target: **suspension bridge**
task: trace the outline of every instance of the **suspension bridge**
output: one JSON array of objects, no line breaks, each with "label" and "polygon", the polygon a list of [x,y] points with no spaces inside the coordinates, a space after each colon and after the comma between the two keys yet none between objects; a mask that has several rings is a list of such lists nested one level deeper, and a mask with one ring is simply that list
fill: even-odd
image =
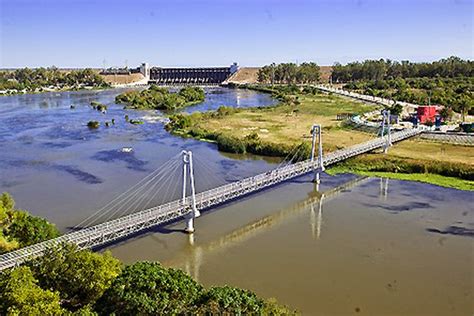
[{"label": "suspension bridge", "polygon": [[[183,178],[182,187],[182,198],[167,203],[152,207],[87,227],[82,227],[78,230],[63,235],[59,237],[0,255],[0,271],[18,265],[41,255],[49,248],[64,243],[74,243],[80,248],[95,248],[109,244],[159,225],[182,219],[186,220],[186,231],[190,233],[194,232],[194,219],[200,215],[200,211],[222,204],[265,189],[294,178],[313,172],[315,181],[319,183],[319,174],[328,166],[352,157],[378,149],[382,149],[386,151],[391,144],[420,134],[422,131],[418,129],[407,129],[397,132],[390,132],[390,126],[388,122],[388,134],[366,142],[333,152],[323,156],[320,125],[314,125],[312,131],[312,149],[310,159],[298,162],[292,164],[292,159],[270,171],[229,183],[197,193],[195,189],[194,178],[193,156],[190,151],[182,151],[182,174]],[[127,191],[122,194],[110,204],[116,208],[121,207],[120,197],[125,198],[138,192],[130,190],[142,183],[148,183],[154,179],[156,175],[151,174]],[[189,185],[191,193],[187,194],[188,190]]]}]

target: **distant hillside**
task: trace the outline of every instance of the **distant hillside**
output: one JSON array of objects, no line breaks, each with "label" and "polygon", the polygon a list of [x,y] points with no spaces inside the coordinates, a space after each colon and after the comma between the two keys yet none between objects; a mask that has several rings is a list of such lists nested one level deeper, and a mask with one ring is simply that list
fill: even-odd
[{"label": "distant hillside", "polygon": [[[258,82],[258,72],[261,67],[241,67],[237,72],[227,79],[224,83],[247,84],[253,84]],[[321,76],[321,82],[324,83],[328,82],[332,72],[332,66],[320,66]]]},{"label": "distant hillside", "polygon": [[112,75],[114,74],[108,75],[101,75],[102,78],[108,83],[112,85],[123,84],[127,84],[139,81],[145,78],[144,77],[141,73],[133,73],[131,74],[122,74]]},{"label": "distant hillside", "polygon": [[241,67],[240,69],[225,81],[225,83],[247,84],[252,84],[257,83],[258,79],[257,75],[260,68],[261,67]]}]

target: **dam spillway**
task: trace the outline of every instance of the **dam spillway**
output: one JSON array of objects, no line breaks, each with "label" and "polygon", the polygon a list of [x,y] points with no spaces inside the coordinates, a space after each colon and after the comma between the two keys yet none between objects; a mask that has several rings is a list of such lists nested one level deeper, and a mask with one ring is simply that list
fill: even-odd
[{"label": "dam spillway", "polygon": [[220,84],[226,80],[232,73],[230,67],[197,68],[164,68],[154,67],[150,69],[150,83],[165,85],[170,84],[193,84],[197,85],[202,84]]}]

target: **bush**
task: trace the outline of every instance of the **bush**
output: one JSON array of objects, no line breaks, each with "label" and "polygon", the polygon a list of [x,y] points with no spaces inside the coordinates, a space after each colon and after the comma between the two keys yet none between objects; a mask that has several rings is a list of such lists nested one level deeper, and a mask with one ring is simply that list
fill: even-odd
[{"label": "bush", "polygon": [[199,87],[185,87],[180,90],[178,94],[183,97],[186,101],[187,102],[197,103],[198,102],[203,102],[205,99],[205,93],[203,89]]},{"label": "bush", "polygon": [[251,314],[261,314],[265,304],[264,300],[258,298],[256,294],[250,291],[242,289],[225,286],[223,287],[212,287],[204,294],[199,305],[199,310],[214,314],[242,315]]},{"label": "bush", "polygon": [[44,290],[39,286],[30,269],[24,266],[8,270],[0,273],[0,315],[63,315],[64,311],[61,309],[59,294],[48,290]]},{"label": "bush", "polygon": [[60,235],[59,232],[55,226],[42,218],[31,216],[27,211],[15,211],[11,224],[7,229],[8,235],[15,240],[19,242],[19,247],[24,247],[43,241],[58,237]]},{"label": "bush", "polygon": [[141,125],[145,123],[141,120],[136,119],[132,119],[128,121],[130,122],[128,123],[135,125]]},{"label": "bush", "polygon": [[43,241],[60,236],[59,232],[54,225],[41,218],[33,216],[25,211],[15,210],[14,207],[15,203],[11,196],[7,193],[3,193],[0,197],[0,253],[2,253]]},{"label": "bush", "polygon": [[78,309],[94,302],[101,297],[105,290],[111,286],[113,280],[119,275],[121,269],[121,265],[119,261],[111,256],[109,252],[102,254],[92,252],[88,250],[80,250],[76,245],[68,244],[63,244],[58,247],[47,249],[42,257],[37,258],[28,264],[34,274],[38,279],[41,287],[58,291],[64,301],[62,304],[72,310]]},{"label": "bush", "polygon": [[91,129],[95,129],[99,128],[100,124],[98,121],[90,121],[87,123],[87,127]]},{"label": "bush", "polygon": [[216,142],[217,140],[218,149],[222,151],[234,153],[240,153],[238,154],[246,153],[246,146],[247,148],[245,141],[239,139],[239,138],[231,136],[221,134],[217,137]]},{"label": "bush", "polygon": [[203,288],[190,277],[180,270],[164,268],[161,264],[149,262],[140,262],[126,267],[120,275],[115,280],[112,285],[104,294],[96,305],[96,309],[100,314],[131,315],[144,315],[183,314],[195,304],[200,298],[202,294]]},{"label": "bush", "polygon": [[122,103],[126,104],[125,108],[138,109],[152,109],[172,111],[195,103],[204,101],[205,97],[204,89],[197,87],[187,87],[182,89],[177,93],[170,93],[167,89],[153,85],[146,90],[140,91],[131,91],[123,93],[115,97],[115,102],[119,104]]}]

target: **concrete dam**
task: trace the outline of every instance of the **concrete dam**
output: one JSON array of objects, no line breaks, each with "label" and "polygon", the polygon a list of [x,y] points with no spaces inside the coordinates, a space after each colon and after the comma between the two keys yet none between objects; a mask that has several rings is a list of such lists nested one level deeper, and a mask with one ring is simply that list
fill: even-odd
[{"label": "concrete dam", "polygon": [[141,65],[138,70],[148,79],[148,83],[152,84],[163,85],[217,85],[221,84],[231,76],[238,71],[238,63],[234,63],[228,67],[209,67],[187,68],[176,68],[154,67],[150,67],[146,64]]}]

